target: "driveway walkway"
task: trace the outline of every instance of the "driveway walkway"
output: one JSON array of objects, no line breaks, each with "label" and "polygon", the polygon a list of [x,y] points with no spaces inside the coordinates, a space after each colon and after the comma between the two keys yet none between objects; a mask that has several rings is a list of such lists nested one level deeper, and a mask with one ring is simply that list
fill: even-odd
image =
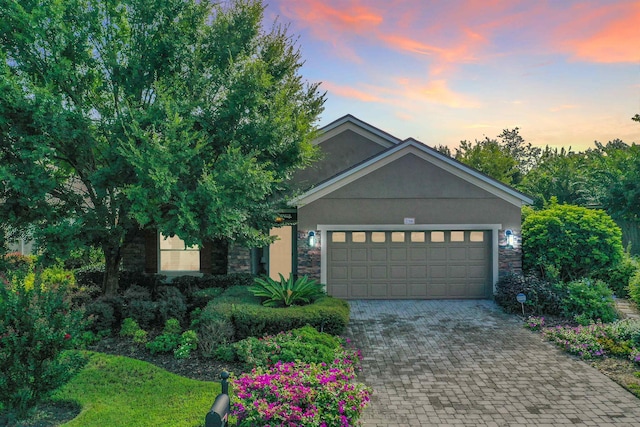
[{"label": "driveway walkway", "polygon": [[348,334],[356,346],[362,350],[364,361],[360,379],[374,389],[372,400],[362,419],[366,427],[409,426],[546,426],[569,425],[596,426],[640,426],[640,400],[587,364],[556,349],[539,335],[526,330],[518,319],[505,315],[492,301],[351,301],[351,319]]}]

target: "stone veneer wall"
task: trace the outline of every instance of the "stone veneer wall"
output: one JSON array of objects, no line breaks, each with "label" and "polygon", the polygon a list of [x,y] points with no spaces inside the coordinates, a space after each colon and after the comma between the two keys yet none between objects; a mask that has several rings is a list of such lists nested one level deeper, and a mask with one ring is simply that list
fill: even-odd
[{"label": "stone veneer wall", "polygon": [[307,276],[313,279],[320,280],[321,270],[321,247],[322,243],[321,238],[321,232],[315,231],[316,242],[314,247],[309,246],[308,237],[308,231],[298,231],[297,236],[297,245],[298,265],[297,270],[298,276]]},{"label": "stone veneer wall", "polygon": [[251,250],[247,248],[239,246],[229,245],[228,255],[227,274],[240,273],[251,273]]},{"label": "stone veneer wall", "polygon": [[124,245],[121,252],[122,255],[123,269],[127,271],[141,272],[145,272],[145,253],[146,249],[145,244],[145,236],[144,231],[140,230],[138,232],[127,234]]},{"label": "stone veneer wall", "polygon": [[521,231],[516,229],[512,229],[514,237],[514,243],[513,248],[507,246],[507,240],[505,234],[505,230],[499,230],[498,239],[498,256],[499,276],[502,276],[508,273],[522,273],[522,240]]}]

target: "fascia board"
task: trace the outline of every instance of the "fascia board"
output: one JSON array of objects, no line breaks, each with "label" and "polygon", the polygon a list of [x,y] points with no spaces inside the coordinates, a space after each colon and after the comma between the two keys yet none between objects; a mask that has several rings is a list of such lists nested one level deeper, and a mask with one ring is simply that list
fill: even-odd
[{"label": "fascia board", "polygon": [[350,130],[380,145],[385,148],[389,148],[402,142],[401,140],[352,116],[347,115],[320,129],[320,135],[311,142],[314,145],[318,145],[327,140],[347,130]]}]

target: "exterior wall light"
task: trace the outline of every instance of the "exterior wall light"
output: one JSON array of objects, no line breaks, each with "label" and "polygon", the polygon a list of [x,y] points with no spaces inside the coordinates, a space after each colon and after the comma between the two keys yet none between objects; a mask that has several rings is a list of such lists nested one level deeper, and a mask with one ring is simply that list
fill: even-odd
[{"label": "exterior wall light", "polygon": [[314,231],[309,231],[308,236],[308,243],[310,247],[314,247],[316,243],[316,236]]},{"label": "exterior wall light", "polygon": [[515,237],[512,230],[510,229],[506,229],[505,232],[507,247],[512,248],[514,247]]}]

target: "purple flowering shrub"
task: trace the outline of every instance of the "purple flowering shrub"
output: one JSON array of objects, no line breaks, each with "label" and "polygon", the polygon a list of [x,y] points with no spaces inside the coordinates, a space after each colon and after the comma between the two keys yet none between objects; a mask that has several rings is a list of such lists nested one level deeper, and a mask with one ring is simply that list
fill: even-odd
[{"label": "purple flowering shrub", "polygon": [[545,321],[544,317],[534,316],[529,316],[525,322],[525,327],[533,331],[538,331],[542,329],[545,325]]},{"label": "purple flowering shrub", "polygon": [[346,352],[331,363],[279,362],[269,368],[256,368],[249,373],[232,380],[232,387],[234,391],[232,398],[232,414],[237,417],[238,426],[298,426],[321,427],[344,427],[357,425],[362,412],[369,401],[371,390],[363,384],[355,382],[355,353]]},{"label": "purple flowering shrub", "polygon": [[639,354],[640,342],[640,321],[634,320],[624,320],[607,324],[599,322],[584,326],[573,327],[569,326],[558,326],[554,328],[547,328],[543,330],[544,337],[570,353],[586,359],[591,359],[597,357],[610,356],[628,358],[640,364]]}]

